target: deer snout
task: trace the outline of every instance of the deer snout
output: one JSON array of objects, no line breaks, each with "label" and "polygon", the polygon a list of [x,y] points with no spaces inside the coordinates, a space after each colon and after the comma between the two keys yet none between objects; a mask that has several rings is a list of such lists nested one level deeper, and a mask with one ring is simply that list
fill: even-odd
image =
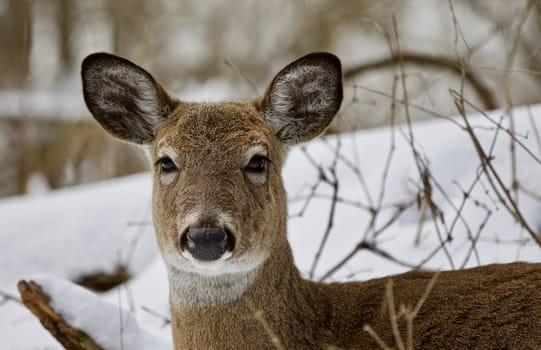
[{"label": "deer snout", "polygon": [[181,237],[180,245],[181,249],[189,252],[194,259],[202,261],[214,261],[220,259],[227,251],[232,252],[234,248],[235,240],[233,235],[227,229],[203,227],[204,228],[189,228]]}]

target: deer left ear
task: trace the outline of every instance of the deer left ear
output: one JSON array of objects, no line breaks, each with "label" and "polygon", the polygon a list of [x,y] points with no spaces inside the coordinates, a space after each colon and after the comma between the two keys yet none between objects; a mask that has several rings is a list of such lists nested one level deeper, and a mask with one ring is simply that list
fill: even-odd
[{"label": "deer left ear", "polygon": [[339,110],[343,96],[342,86],[341,65],[337,57],[328,53],[312,53],[293,62],[280,71],[273,80],[261,100],[261,108],[268,124],[282,142],[286,144],[294,144],[307,141],[317,136],[325,130]]},{"label": "deer left ear", "polygon": [[86,57],[83,62],[81,71],[82,77],[84,99],[89,110],[102,127],[112,135],[126,141],[141,144],[149,144],[153,139],[162,122],[169,116],[179,102],[170,98],[166,92],[146,70],[123,58],[107,53],[96,53]]}]

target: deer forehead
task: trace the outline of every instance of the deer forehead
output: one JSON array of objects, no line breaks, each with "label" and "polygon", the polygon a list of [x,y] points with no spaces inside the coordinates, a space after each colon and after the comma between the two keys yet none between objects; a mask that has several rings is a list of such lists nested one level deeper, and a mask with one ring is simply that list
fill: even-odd
[{"label": "deer forehead", "polygon": [[281,145],[265,122],[261,113],[249,102],[230,102],[226,103],[192,104],[177,108],[159,130],[152,146],[153,156],[157,158],[167,156],[178,162],[187,162],[191,160],[201,161],[201,158],[211,161],[218,157],[221,163],[236,162],[247,162],[252,155],[261,154],[274,157],[273,162],[281,160]]}]

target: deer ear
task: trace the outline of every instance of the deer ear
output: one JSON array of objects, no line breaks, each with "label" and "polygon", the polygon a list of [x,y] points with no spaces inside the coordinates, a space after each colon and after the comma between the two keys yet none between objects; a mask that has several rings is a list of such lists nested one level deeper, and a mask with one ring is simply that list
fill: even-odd
[{"label": "deer ear", "polygon": [[282,142],[286,144],[294,144],[310,140],[324,131],[330,123],[339,109],[343,95],[342,88],[341,65],[337,57],[328,53],[312,53],[293,62],[280,71],[273,80],[261,100],[261,108],[268,124]]},{"label": "deer ear", "polygon": [[123,140],[146,145],[152,141],[158,128],[174,108],[177,102],[171,99],[163,89],[146,70],[123,58],[105,53],[97,53],[88,56],[83,60],[81,73],[82,77],[84,98],[87,106],[94,117],[104,129],[113,135]]}]

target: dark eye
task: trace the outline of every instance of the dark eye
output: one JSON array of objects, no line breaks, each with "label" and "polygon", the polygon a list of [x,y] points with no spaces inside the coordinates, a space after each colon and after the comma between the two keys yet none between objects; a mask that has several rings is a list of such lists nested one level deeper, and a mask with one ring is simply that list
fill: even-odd
[{"label": "dark eye", "polygon": [[157,162],[157,163],[160,167],[160,169],[164,172],[172,172],[178,170],[178,169],[175,163],[168,157],[161,157]]},{"label": "dark eye", "polygon": [[256,155],[251,158],[251,159],[245,168],[245,171],[253,173],[260,173],[265,171],[267,167],[267,162],[268,164],[269,160],[266,156]]}]

